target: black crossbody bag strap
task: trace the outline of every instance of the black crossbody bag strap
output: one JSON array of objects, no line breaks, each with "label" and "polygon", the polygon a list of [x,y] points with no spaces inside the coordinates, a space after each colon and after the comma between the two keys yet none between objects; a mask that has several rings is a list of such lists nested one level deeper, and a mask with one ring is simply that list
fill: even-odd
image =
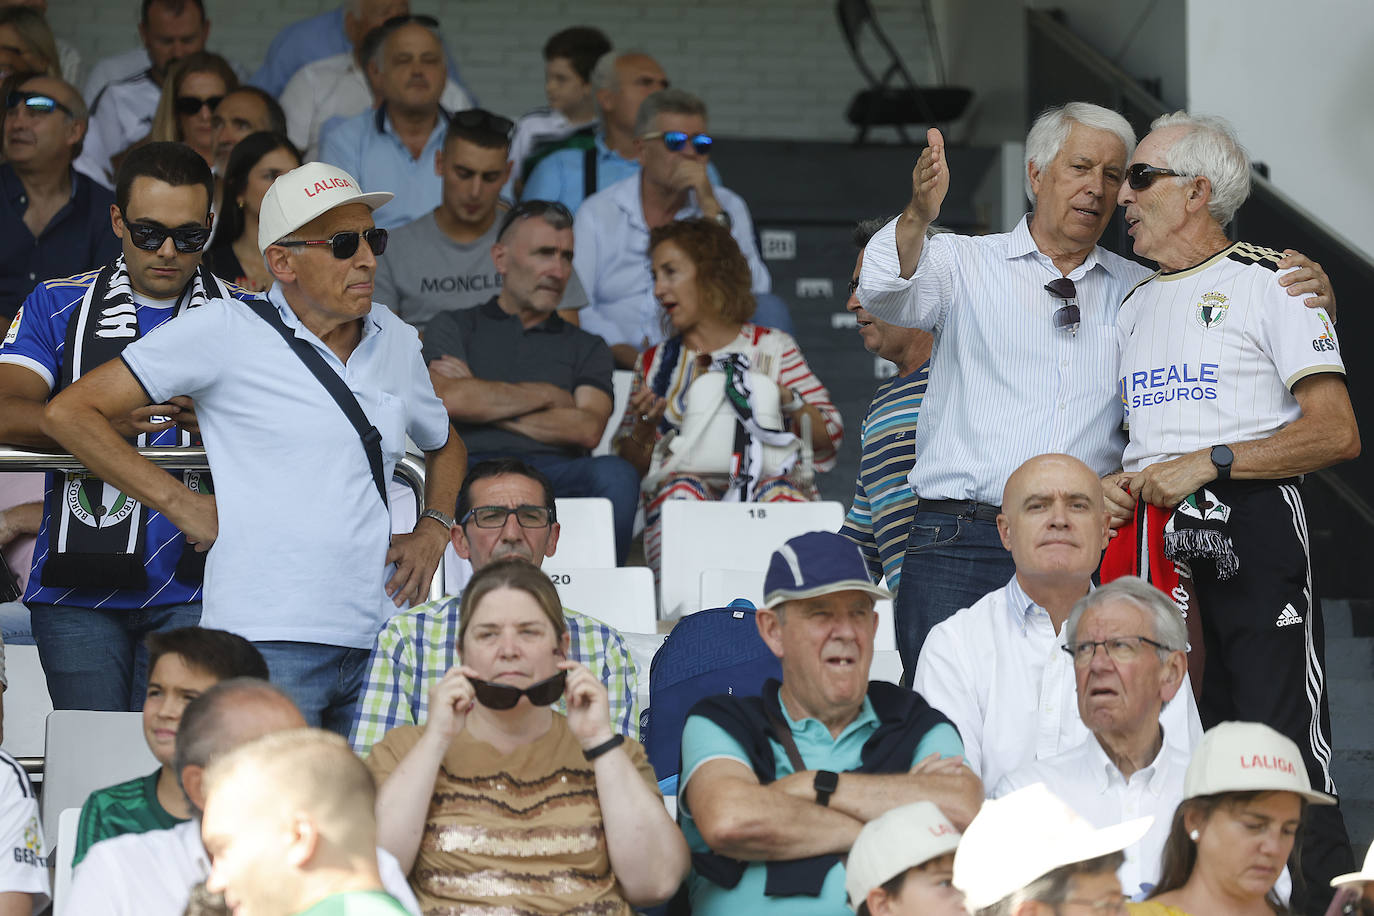
[{"label": "black crossbody bag strap", "polygon": [[770,707],[765,698],[764,707],[767,717],[795,772],[799,773],[805,771],[807,768],[800,754],[791,730],[781,716]]},{"label": "black crossbody bag strap", "polygon": [[296,336],[282,319],[275,306],[263,299],[240,300],[278,332],[290,348],[327,391],[352,425],[361,440],[377,491],[384,507],[388,505],[387,491],[381,447],[381,436],[376,427],[372,425],[350,389],[313,346]]}]

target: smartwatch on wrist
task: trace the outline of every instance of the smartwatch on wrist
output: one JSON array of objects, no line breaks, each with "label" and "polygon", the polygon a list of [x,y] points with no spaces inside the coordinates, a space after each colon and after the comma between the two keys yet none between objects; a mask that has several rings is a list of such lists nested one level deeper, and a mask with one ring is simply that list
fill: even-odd
[{"label": "smartwatch on wrist", "polygon": [[821,806],[827,806],[831,795],[836,791],[838,783],[838,775],[835,771],[818,770],[814,776],[813,787],[816,793],[816,803]]},{"label": "smartwatch on wrist", "polygon": [[1234,456],[1232,450],[1225,444],[1213,446],[1210,453],[1210,459],[1217,471],[1217,480],[1225,481],[1230,479]]}]

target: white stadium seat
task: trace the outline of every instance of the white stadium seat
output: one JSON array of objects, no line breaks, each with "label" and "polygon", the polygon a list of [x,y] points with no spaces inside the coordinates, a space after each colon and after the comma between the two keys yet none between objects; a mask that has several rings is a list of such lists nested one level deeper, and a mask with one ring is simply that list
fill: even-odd
[{"label": "white stadium seat", "polygon": [[40,758],[44,755],[46,718],[53,708],[36,646],[26,645],[6,645],[3,650],[9,687],[4,696],[4,734],[3,749],[15,758]]},{"label": "white stadium seat", "polygon": [[765,571],[772,552],[790,537],[813,530],[838,531],[844,518],[844,507],[838,502],[725,503],[669,500],[663,504],[661,518],[662,529],[660,615],[672,619],[700,609],[700,572],[711,568]]},{"label": "white stadium seat", "polygon": [[652,572],[646,567],[627,567],[623,568],[563,568],[546,570],[557,589],[563,606],[595,619],[623,633],[652,633],[656,631],[655,595]]},{"label": "white stadium seat", "polygon": [[70,886],[74,869],[72,861],[74,854],[81,807],[71,807],[60,811],[57,836],[45,836],[50,849],[56,848],[56,860],[53,901],[53,914],[60,911],[59,902],[63,900]]},{"label": "white stadium seat", "polygon": [[58,817],[64,809],[81,806],[92,791],[150,773],[159,766],[144,738],[141,713],[74,710],[54,710],[47,718],[45,754],[45,770],[40,805],[45,838],[58,836]]},{"label": "white stadium seat", "polygon": [[555,500],[558,521],[560,525],[560,535],[555,556],[546,559],[543,564],[544,569],[614,568],[616,564],[615,536],[612,506],[609,499],[599,498],[559,498]]},{"label": "white stadium seat", "polygon": [[612,377],[613,393],[613,409],[604,431],[601,441],[591,454],[597,456],[611,454],[611,441],[622,420],[627,406],[634,373],[629,370],[615,370]]}]

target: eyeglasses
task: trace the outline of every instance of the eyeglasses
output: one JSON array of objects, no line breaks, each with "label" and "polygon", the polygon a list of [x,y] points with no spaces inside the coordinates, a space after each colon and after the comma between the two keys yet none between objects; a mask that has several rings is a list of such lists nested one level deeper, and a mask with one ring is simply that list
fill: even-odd
[{"label": "eyeglasses", "polygon": [[513,122],[509,119],[480,108],[474,108],[456,112],[451,117],[451,122],[464,129],[493,132],[509,139],[514,126]]},{"label": "eyeglasses", "polygon": [[468,679],[473,686],[477,701],[488,708],[499,710],[510,709],[517,705],[522,697],[527,697],[534,706],[549,706],[556,702],[564,693],[567,671],[560,671],[554,676],[521,689],[510,685],[500,684],[473,678]]},{"label": "eyeglasses", "polygon": [[202,109],[207,107],[212,114],[223,99],[223,94],[204,98],[193,96],[177,96],[174,100],[174,107],[177,114],[184,116],[193,116],[199,113]]},{"label": "eyeglasses", "polygon": [[353,257],[358,250],[360,238],[365,239],[374,255],[381,256],[386,250],[388,238],[388,231],[380,228],[371,228],[361,232],[349,231],[337,233],[329,239],[321,240],[280,241],[275,244],[286,247],[301,247],[329,245],[334,258],[342,260]]},{"label": "eyeglasses", "polygon": [[713,142],[713,138],[703,132],[691,135],[681,131],[661,131],[642,135],[641,139],[647,140],[661,138],[665,147],[669,150],[675,152],[681,150],[689,139],[697,155],[709,155]]},{"label": "eyeglasses", "polygon": [[201,251],[208,241],[211,233],[210,228],[203,226],[168,228],[155,223],[130,221],[126,213],[121,211],[125,224],[129,231],[130,238],[135,247],[145,251],[156,251],[160,249],[168,237],[172,238],[176,251],[182,253],[192,253]]},{"label": "eyeglasses", "polygon": [[1142,163],[1136,163],[1129,166],[1126,171],[1126,179],[1129,187],[1135,190],[1143,190],[1149,188],[1157,178],[1166,176],[1181,177],[1187,177],[1178,172],[1169,169],[1161,168]]},{"label": "eyeglasses", "polygon": [[474,521],[479,528],[500,528],[504,526],[509,516],[514,514],[520,527],[535,529],[548,527],[554,520],[554,512],[545,506],[529,505],[522,505],[512,508],[501,506],[486,506],[474,507],[460,520],[460,524],[465,524],[470,520]]},{"label": "eyeglasses", "polygon": [[31,114],[50,114],[55,110],[59,110],[71,117],[75,117],[72,109],[52,97],[40,93],[15,90],[9,93],[6,99],[6,110],[13,110],[22,105]]},{"label": "eyeglasses", "polygon": [[518,220],[530,217],[540,217],[552,212],[563,226],[570,226],[573,220],[573,216],[570,210],[560,202],[555,201],[533,200],[524,201],[508,210],[502,220],[498,229],[497,236],[498,241],[502,238],[510,227]]},{"label": "eyeglasses", "polygon": [[1124,636],[1098,641],[1083,641],[1061,646],[1062,651],[1071,656],[1076,667],[1087,667],[1092,661],[1099,646],[1103,647],[1111,660],[1120,663],[1128,663],[1134,661],[1142,650],[1142,645],[1146,644],[1160,650],[1171,651],[1170,647],[1143,636]]},{"label": "eyeglasses", "polygon": [[1130,898],[1126,895],[1094,901],[1070,898],[1064,900],[1063,904],[1072,904],[1086,908],[1097,914],[1116,914],[1128,911],[1126,905]]},{"label": "eyeglasses", "polygon": [[1067,330],[1075,334],[1081,323],[1081,314],[1076,295],[1076,288],[1072,280],[1066,277],[1056,279],[1045,285],[1044,289],[1050,293],[1054,298],[1064,301],[1065,305],[1056,310],[1052,317],[1054,327],[1058,330]]}]

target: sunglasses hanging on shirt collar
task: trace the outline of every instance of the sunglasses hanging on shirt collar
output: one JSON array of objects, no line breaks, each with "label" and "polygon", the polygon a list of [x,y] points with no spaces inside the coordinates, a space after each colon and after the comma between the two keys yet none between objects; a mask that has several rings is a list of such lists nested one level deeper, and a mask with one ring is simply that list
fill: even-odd
[{"label": "sunglasses hanging on shirt collar", "polygon": [[556,675],[523,688],[471,678],[467,679],[473,686],[476,700],[486,707],[497,710],[510,709],[517,705],[522,696],[528,697],[533,705],[542,707],[551,705],[557,701],[564,693],[567,672],[561,669]]},{"label": "sunglasses hanging on shirt collar", "polygon": [[1053,326],[1058,330],[1066,330],[1075,335],[1081,323],[1081,312],[1078,304],[1075,284],[1068,277],[1060,277],[1045,285],[1044,289],[1057,299],[1065,303],[1052,314]]}]

